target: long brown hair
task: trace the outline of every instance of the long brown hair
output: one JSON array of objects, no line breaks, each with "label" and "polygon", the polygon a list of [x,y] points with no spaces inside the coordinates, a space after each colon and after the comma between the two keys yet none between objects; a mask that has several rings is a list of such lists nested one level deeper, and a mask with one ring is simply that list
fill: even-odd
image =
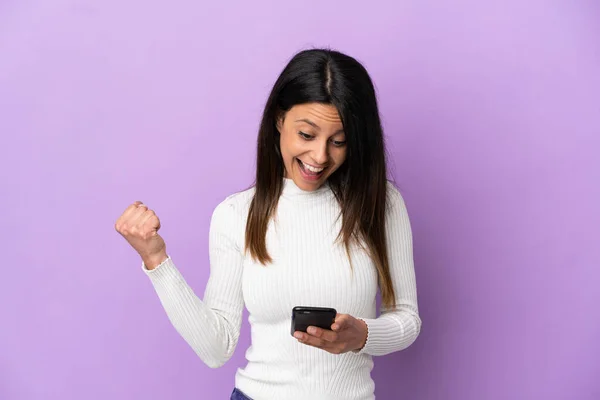
[{"label": "long brown hair", "polygon": [[257,164],[254,196],[250,205],[245,234],[245,248],[255,260],[265,265],[272,261],[266,247],[266,234],[269,221],[273,217],[283,188],[284,166],[279,145],[280,139],[276,121],[295,105],[311,102],[331,104],[336,107],[343,123],[347,146],[346,161],[327,179],[341,209],[342,225],[338,236],[343,242],[349,256],[349,246],[353,241],[366,248],[377,269],[383,306],[395,307],[394,289],[390,275],[385,226],[387,195],[386,162],[385,146],[374,86],[365,68],[354,58],[333,50],[315,49],[300,52],[291,59],[278,78],[269,96],[264,109],[257,142]]}]

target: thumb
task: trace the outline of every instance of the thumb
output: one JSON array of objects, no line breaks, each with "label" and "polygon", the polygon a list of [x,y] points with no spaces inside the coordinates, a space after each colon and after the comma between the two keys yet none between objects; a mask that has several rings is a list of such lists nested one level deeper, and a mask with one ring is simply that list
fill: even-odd
[{"label": "thumb", "polygon": [[334,322],[332,326],[332,330],[335,331],[340,331],[346,328],[347,326],[348,316],[345,314],[337,314]]}]

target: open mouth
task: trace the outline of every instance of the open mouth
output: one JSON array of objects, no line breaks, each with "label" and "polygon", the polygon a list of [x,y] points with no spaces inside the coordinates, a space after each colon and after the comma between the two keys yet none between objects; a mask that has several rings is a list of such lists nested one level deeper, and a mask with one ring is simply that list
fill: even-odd
[{"label": "open mouth", "polygon": [[323,174],[326,169],[325,167],[319,168],[310,165],[305,163],[298,159],[296,159],[299,165],[299,168],[303,177],[307,180],[311,181],[318,180]]}]

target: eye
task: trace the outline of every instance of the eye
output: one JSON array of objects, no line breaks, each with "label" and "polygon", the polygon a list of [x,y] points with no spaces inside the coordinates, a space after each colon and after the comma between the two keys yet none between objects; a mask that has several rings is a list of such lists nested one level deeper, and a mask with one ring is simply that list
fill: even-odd
[{"label": "eye", "polygon": [[298,133],[302,138],[306,140],[310,140],[313,139],[313,136],[310,135],[301,131],[298,132]]},{"label": "eye", "polygon": [[335,145],[333,146],[339,147],[343,147],[346,143],[346,141],[333,141],[331,142]]}]

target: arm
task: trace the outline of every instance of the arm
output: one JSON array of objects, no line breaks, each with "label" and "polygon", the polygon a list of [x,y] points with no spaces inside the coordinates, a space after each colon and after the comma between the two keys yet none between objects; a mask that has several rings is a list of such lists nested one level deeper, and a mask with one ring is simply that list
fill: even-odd
[{"label": "arm", "polygon": [[376,356],[384,355],[407,348],[415,341],[420,332],[421,322],[418,312],[416,283],[413,259],[412,236],[411,228],[406,206],[402,197],[396,188],[389,184],[388,211],[386,219],[386,232],[390,272],[395,291],[396,309],[392,310],[382,307],[381,314],[377,319],[360,318],[367,324],[368,334],[365,345],[358,353],[364,353]]},{"label": "arm", "polygon": [[142,267],[150,279],[166,312],[169,319],[177,331],[192,348],[205,364],[212,368],[220,367],[231,357],[237,344],[240,332],[243,307],[242,284],[242,267],[243,257],[240,245],[240,232],[243,232],[242,219],[236,213],[231,202],[226,200],[217,206],[211,218],[209,240],[210,273],[203,299],[198,298],[177,269],[170,256],[154,269],[149,270],[143,262]]}]

